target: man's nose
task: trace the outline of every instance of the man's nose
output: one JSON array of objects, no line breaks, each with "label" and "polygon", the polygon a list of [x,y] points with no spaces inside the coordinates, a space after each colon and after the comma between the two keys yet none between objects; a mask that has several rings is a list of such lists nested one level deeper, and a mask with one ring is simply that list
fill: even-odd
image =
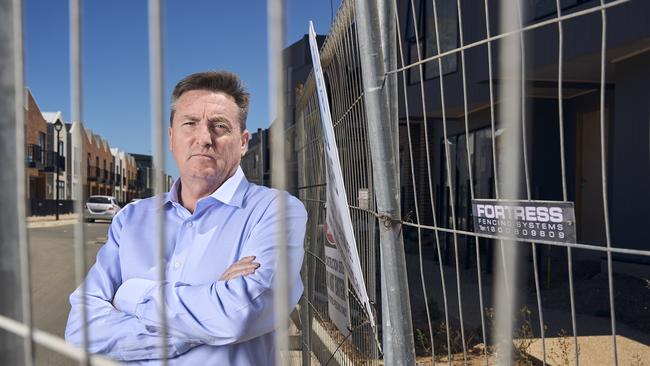
[{"label": "man's nose", "polygon": [[197,141],[200,145],[201,146],[211,146],[212,144],[212,137],[210,127],[208,123],[206,122],[200,122],[197,129],[196,130],[196,137]]}]

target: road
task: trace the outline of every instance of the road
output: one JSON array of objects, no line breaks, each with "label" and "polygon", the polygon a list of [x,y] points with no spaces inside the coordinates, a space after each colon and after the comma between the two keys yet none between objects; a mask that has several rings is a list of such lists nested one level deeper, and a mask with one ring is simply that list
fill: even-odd
[{"label": "road", "polygon": [[[63,337],[68,314],[70,307],[67,296],[77,287],[74,277],[74,229],[72,225],[38,228],[32,228],[28,230],[30,249],[31,275],[33,318],[35,327],[58,336]],[[94,263],[97,251],[106,240],[108,226],[108,222],[98,222],[85,225],[86,231],[86,251],[88,268]],[[36,365],[61,366],[79,364],[68,358],[41,346],[36,346]]]}]

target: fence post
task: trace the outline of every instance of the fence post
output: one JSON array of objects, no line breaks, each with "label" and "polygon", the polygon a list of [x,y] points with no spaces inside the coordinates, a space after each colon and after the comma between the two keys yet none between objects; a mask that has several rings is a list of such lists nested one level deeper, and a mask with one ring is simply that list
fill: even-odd
[{"label": "fence post", "polygon": [[25,217],[26,213],[25,192],[24,126],[25,112],[24,107],[22,29],[22,2],[17,0],[0,0],[0,111],[0,170],[0,200],[2,204],[0,210],[0,221],[3,225],[0,229],[0,315],[23,322],[28,326],[30,334],[24,339],[20,336],[4,330],[0,330],[0,365],[14,365],[31,364],[31,337],[32,327],[29,306],[29,273],[27,268],[26,235]]},{"label": "fence post", "polygon": [[[404,249],[399,220],[401,219],[399,189],[398,165],[395,138],[397,138],[391,117],[391,106],[396,94],[390,93],[388,85],[384,84],[386,67],[384,54],[391,55],[387,48],[395,47],[395,40],[390,35],[382,36],[386,30],[381,25],[382,12],[394,4],[390,1],[372,0],[355,0],[355,7],[364,91],[365,108],[368,125],[368,137],[372,158],[374,183],[377,207],[380,218],[380,232],[382,299],[382,318],[384,361],[386,365],[415,365],[414,345]],[[386,40],[386,50],[382,50],[382,39]],[[392,21],[384,18],[386,22]]]}]

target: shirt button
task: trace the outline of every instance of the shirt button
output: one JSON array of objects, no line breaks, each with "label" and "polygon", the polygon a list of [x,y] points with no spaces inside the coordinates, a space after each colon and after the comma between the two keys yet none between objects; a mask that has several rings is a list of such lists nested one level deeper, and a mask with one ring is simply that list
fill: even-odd
[{"label": "shirt button", "polygon": [[190,221],[187,225],[188,227],[192,228],[193,226],[193,222]]},{"label": "shirt button", "polygon": [[174,269],[178,269],[181,265],[179,262],[175,262],[173,265]]}]

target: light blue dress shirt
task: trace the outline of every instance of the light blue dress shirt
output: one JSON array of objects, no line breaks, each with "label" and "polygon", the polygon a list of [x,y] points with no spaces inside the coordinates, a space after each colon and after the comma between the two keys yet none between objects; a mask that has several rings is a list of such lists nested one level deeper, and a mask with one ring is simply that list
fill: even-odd
[{"label": "light blue dress shirt", "polygon": [[[160,285],[166,289],[165,307],[169,330],[166,340],[169,365],[273,365],[275,360],[274,337],[273,285],[281,214],[278,198],[284,194],[287,199],[289,274],[291,285],[289,291],[291,309],[296,305],[303,290],[300,273],[304,253],[303,244],[307,214],[301,202],[287,193],[249,183],[240,169],[212,194],[198,201],[193,214],[180,204],[177,195],[179,179],[165,196],[163,205],[151,198],[129,204],[116,215],[108,231],[108,239],[97,254],[96,262],[88,272],[86,283],[90,352],[104,354],[115,359],[143,365],[161,364],[162,353],[160,327]],[[78,346],[82,344],[81,292],[78,288],[70,297],[71,309],[65,333],[66,340]],[[230,265],[246,256],[254,256],[261,265],[254,274],[225,281],[217,281]],[[162,284],[158,278],[157,213],[163,210],[166,245],[166,281]]]}]

